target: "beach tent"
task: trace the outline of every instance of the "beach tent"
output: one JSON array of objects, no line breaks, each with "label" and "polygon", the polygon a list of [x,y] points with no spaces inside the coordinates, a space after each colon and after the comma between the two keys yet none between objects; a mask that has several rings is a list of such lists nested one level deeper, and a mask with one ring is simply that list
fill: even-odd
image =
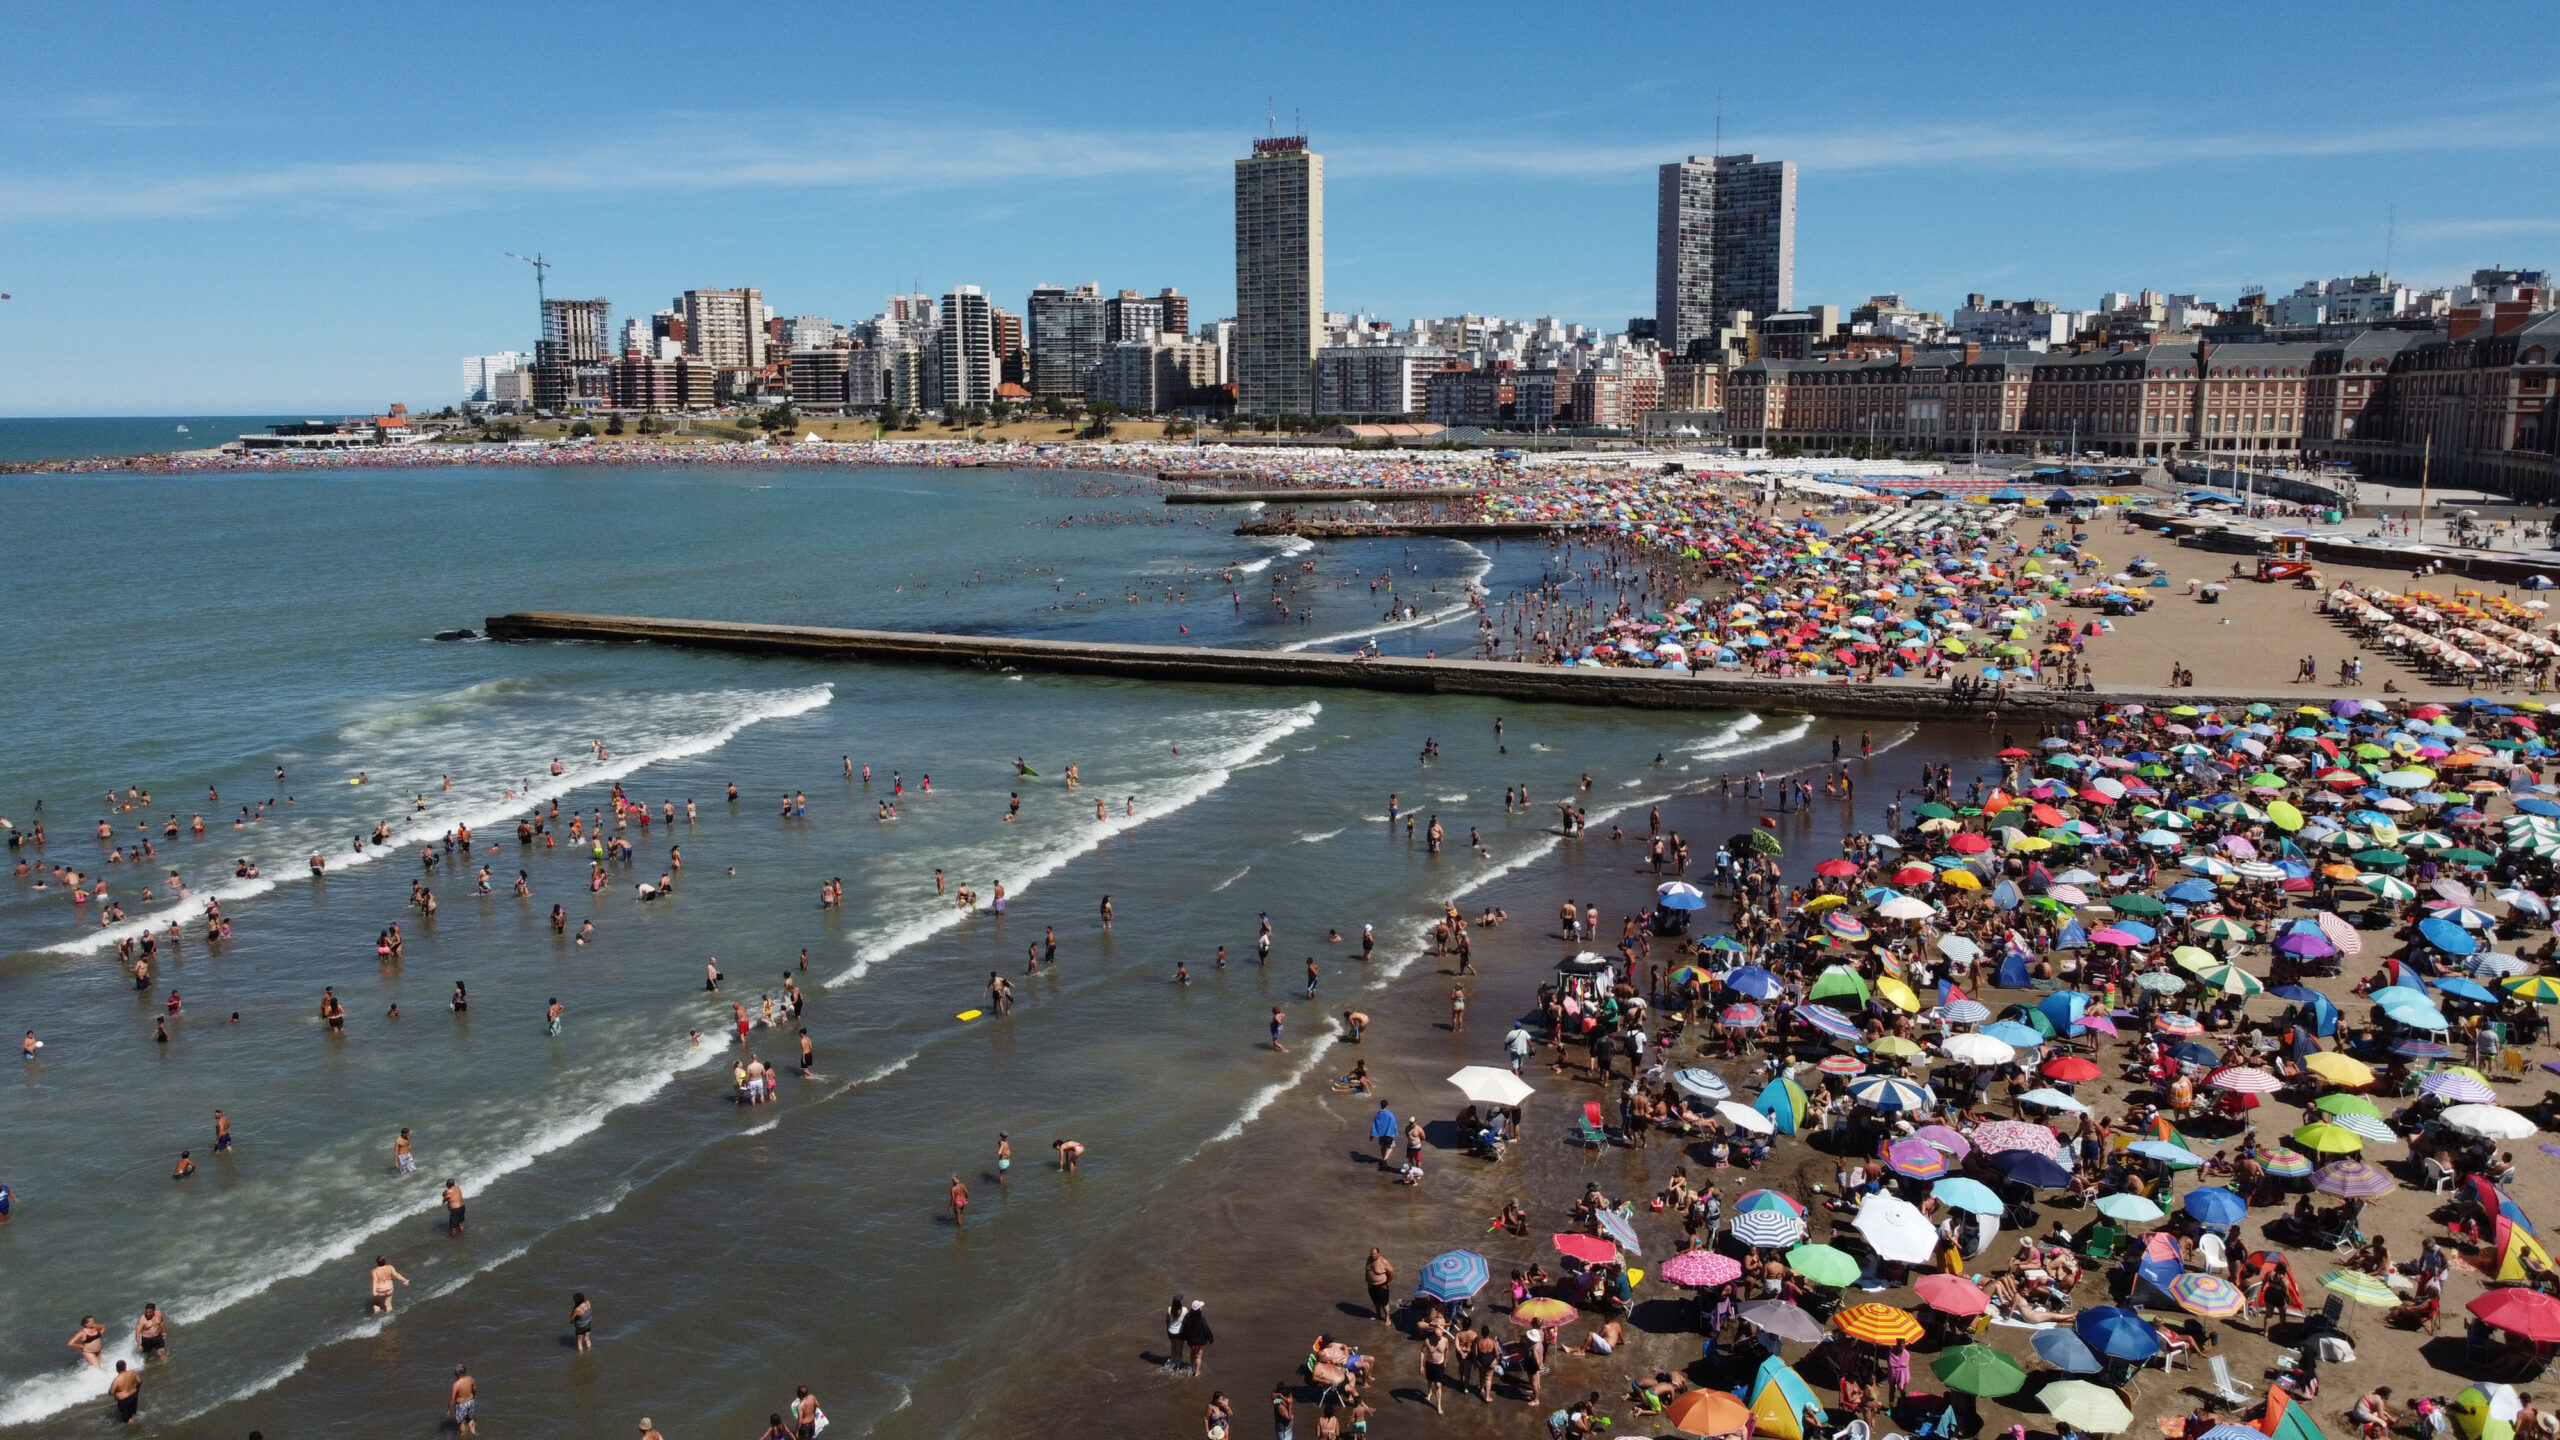
[{"label": "beach tent", "polygon": [[2282,1389],[2270,1389],[2268,1408],[2264,1415],[2252,1425],[2269,1436],[2271,1440],[2325,1440],[2307,1410]]},{"label": "beach tent", "polygon": [[1996,988],[2009,989],[2026,989],[2030,983],[2025,955],[2017,950],[2011,949],[2004,952],[2000,968],[1994,982]]},{"label": "beach tent", "polygon": [[1791,1135],[1796,1133],[1809,1107],[1809,1099],[1801,1085],[1788,1075],[1781,1075],[1769,1083],[1754,1102],[1753,1109],[1770,1118],[1779,1133]]},{"label": "beach tent", "polygon": [[1803,1440],[1801,1416],[1808,1407],[1820,1413],[1823,1409],[1810,1387],[1792,1367],[1773,1356],[1763,1362],[1753,1382],[1751,1406],[1758,1435],[1778,1437],[1782,1440]]},{"label": "beach tent", "polygon": [[2186,1270],[2175,1239],[2164,1232],[2153,1232],[2143,1238],[2143,1253],[2137,1273],[2140,1282],[2159,1292],[2165,1302],[2175,1303],[2168,1286]]},{"label": "beach tent", "polygon": [[2551,1273],[2556,1269],[2549,1254],[2528,1229],[2501,1215],[2495,1225],[2497,1264],[2493,1279],[2501,1281],[2533,1281],[2537,1272],[2528,1266],[2528,1261],[2542,1273]]}]

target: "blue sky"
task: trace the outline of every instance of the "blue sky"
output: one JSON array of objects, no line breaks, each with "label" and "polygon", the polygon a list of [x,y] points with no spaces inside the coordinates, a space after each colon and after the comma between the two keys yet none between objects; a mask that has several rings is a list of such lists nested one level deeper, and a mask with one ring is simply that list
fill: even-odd
[{"label": "blue sky", "polygon": [[2486,263],[2553,266],[2560,249],[2560,88],[2543,7],[2315,5],[1380,5],[1220,8],[1191,5],[767,5],[736,13],[636,4],[377,6],[11,6],[0,12],[0,292],[0,415],[321,411],[451,402],[463,354],[531,346],[532,276],[502,251],[547,253],[556,294],[611,296],[618,315],[645,314],[685,287],[756,284],[781,312],[864,318],[893,290],[978,282],[1011,308],[1040,281],[1186,291],[1203,319],[1226,313],[1232,294],[1230,163],[1275,109],[1328,157],[1328,301],[1397,318],[1464,311],[1618,324],[1651,310],[1653,166],[1712,146],[1720,95],[1725,148],[1800,162],[1797,302],[1854,304],[1882,290],[1943,310],[1972,290],[2086,306],[2107,288],[2231,293],[2381,266],[2412,282],[2447,283]]}]

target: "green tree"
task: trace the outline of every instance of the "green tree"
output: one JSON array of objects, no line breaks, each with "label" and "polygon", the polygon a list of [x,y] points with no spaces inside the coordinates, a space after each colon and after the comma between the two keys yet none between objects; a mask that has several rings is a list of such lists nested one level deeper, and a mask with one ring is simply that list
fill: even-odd
[{"label": "green tree", "polygon": [[567,433],[572,437],[582,439],[591,438],[595,435],[595,427],[588,421],[582,419],[571,425]]},{"label": "green tree", "polygon": [[638,432],[643,435],[652,435],[658,433],[662,427],[654,411],[644,413],[638,422]]},{"label": "green tree", "polygon": [[617,413],[609,417],[605,430],[605,434],[618,436],[625,433],[625,426],[623,417]]}]

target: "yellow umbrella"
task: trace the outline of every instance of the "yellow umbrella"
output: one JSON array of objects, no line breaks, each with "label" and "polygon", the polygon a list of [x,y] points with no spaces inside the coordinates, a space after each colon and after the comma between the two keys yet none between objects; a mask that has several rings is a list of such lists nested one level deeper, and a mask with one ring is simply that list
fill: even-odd
[{"label": "yellow umbrella", "polygon": [[2323,1079],[2342,1086],[2359,1086],[2372,1083],[2376,1077],[2370,1067],[2350,1056],[2334,1052],[2317,1052],[2304,1058],[2305,1067]]},{"label": "yellow umbrella", "polygon": [[1888,976],[1877,978],[1873,986],[1875,993],[1889,1002],[1909,1013],[1917,1013],[1922,1007],[1918,997],[1904,981]]},{"label": "yellow umbrella", "polygon": [[2021,832],[2011,831],[2006,843],[2006,848],[2013,852],[2025,852],[2050,850],[2055,842],[2041,836],[2028,835]]},{"label": "yellow umbrella", "polygon": [[2197,973],[2220,966],[2223,962],[2202,949],[2192,946],[2179,946],[2171,952],[2173,961],[2189,971]]},{"label": "yellow umbrella", "polygon": [[1954,869],[1942,872],[1939,877],[1941,882],[1962,890],[1975,891],[1982,888],[1982,881],[1970,871],[1961,869]]},{"label": "yellow umbrella", "polygon": [[1870,1048],[1874,1054],[1907,1056],[1925,1053],[1917,1043],[1905,1037],[1889,1035],[1878,1039]]},{"label": "yellow umbrella", "polygon": [[1804,913],[1817,914],[1848,904],[1846,897],[1836,894],[1825,894],[1814,897],[1806,902],[1801,908]]}]

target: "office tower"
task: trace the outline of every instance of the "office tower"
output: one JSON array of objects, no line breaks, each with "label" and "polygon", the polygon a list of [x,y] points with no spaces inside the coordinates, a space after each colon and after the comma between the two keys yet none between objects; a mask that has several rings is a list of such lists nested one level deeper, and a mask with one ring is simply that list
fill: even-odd
[{"label": "office tower", "polygon": [[1232,369],[1241,413],[1252,415],[1312,414],[1314,357],[1323,340],[1323,162],[1302,136],[1255,140],[1251,157],[1235,161],[1235,214],[1237,325]]},{"label": "office tower", "polygon": [[1185,336],[1189,333],[1188,298],[1172,287],[1165,287],[1156,298],[1162,310],[1162,333],[1168,336]]},{"label": "office tower", "polygon": [[984,407],[992,403],[997,379],[992,309],[981,287],[961,284],[942,297],[939,333],[940,403],[945,411],[966,406]]},{"label": "office tower", "polygon": [[1108,344],[1148,341],[1163,330],[1163,307],[1159,297],[1143,296],[1132,290],[1124,290],[1105,302],[1105,339]]},{"label": "office tower", "polygon": [[1027,359],[1024,352],[1023,316],[999,307],[991,307],[990,311],[999,386],[1008,383],[1027,387]]},{"label": "office tower", "polygon": [[679,297],[674,308],[683,314],[685,354],[721,369],[756,369],[764,366],[767,335],[760,289],[689,290]]},{"label": "office tower", "polygon": [[1082,397],[1089,372],[1101,358],[1104,347],[1105,303],[1096,284],[1086,284],[1069,288],[1046,285],[1033,288],[1027,300],[1028,343],[1030,351],[1030,390],[1042,396]]},{"label": "office tower", "polygon": [[1762,317],[1792,308],[1796,173],[1792,161],[1760,162],[1754,154],[1712,157],[1698,156],[1659,167],[1656,300],[1656,338],[1668,353],[1685,356],[1694,340],[1709,339],[1739,311]]}]

